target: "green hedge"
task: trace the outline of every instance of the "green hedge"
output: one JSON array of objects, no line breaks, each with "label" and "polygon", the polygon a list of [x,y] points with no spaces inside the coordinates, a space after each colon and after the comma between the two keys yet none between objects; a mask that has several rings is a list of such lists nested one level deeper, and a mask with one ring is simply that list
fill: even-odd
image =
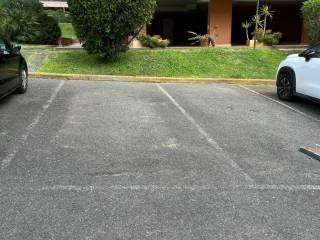
[{"label": "green hedge", "polygon": [[303,17],[308,29],[310,41],[312,45],[313,44],[320,42],[320,0],[308,0],[303,3],[302,12]]},{"label": "green hedge", "polygon": [[61,35],[61,31],[59,27],[58,22],[53,18],[47,15],[44,10],[42,4],[40,4],[38,0],[2,0],[0,2],[1,6],[0,11],[1,16],[0,27],[0,33],[1,37],[8,40],[22,43],[43,44],[56,44],[58,40]]},{"label": "green hedge", "polygon": [[71,14],[74,27],[78,37],[83,43],[84,48],[91,54],[99,54],[104,57],[111,57],[117,55],[118,53],[127,49],[126,38],[131,35],[136,35],[139,29],[145,24],[149,22],[153,15],[156,4],[156,0],[106,0],[102,1],[92,0],[68,0],[69,8]]}]

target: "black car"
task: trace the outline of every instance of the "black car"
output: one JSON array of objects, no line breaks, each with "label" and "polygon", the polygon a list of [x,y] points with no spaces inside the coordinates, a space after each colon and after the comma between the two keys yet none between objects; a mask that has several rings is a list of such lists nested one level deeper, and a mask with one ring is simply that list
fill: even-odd
[{"label": "black car", "polygon": [[0,99],[6,96],[11,93],[15,92],[20,93],[26,93],[28,86],[28,69],[27,64],[24,58],[20,53],[21,47],[16,45],[11,44],[8,42],[0,38]]}]

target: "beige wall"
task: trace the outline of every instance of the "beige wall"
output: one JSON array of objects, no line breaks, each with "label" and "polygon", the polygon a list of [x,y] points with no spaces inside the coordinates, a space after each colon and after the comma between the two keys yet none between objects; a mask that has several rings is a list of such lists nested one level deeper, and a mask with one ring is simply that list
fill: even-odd
[{"label": "beige wall", "polygon": [[[232,0],[210,0],[208,10],[208,33],[212,36],[219,35],[216,39],[216,44],[219,45],[224,45],[229,46],[231,45],[231,41],[232,19]],[[217,28],[216,30],[214,29]]]}]

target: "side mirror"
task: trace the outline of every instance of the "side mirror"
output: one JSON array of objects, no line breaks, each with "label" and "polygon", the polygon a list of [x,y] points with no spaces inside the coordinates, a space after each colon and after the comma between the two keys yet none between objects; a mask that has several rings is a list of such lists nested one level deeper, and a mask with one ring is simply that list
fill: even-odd
[{"label": "side mirror", "polygon": [[316,53],[314,50],[310,50],[310,51],[305,52],[299,55],[302,57],[304,57],[307,62],[311,60],[310,59],[314,57]]}]

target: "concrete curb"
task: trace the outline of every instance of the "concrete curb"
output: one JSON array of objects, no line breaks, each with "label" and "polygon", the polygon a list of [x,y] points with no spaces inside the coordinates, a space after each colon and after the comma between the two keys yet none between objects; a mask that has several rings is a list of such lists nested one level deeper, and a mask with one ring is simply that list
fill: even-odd
[{"label": "concrete curb", "polygon": [[245,79],[223,78],[193,78],[187,77],[189,78],[180,77],[182,78],[170,77],[159,77],[137,76],[127,76],[105,75],[98,75],[76,74],[64,74],[46,73],[36,72],[38,73],[30,72],[29,75],[32,78],[56,79],[73,80],[96,81],[108,81],[131,82],[156,83],[202,83],[206,84],[215,83],[234,84],[253,85],[275,85],[275,80],[267,79]]}]

